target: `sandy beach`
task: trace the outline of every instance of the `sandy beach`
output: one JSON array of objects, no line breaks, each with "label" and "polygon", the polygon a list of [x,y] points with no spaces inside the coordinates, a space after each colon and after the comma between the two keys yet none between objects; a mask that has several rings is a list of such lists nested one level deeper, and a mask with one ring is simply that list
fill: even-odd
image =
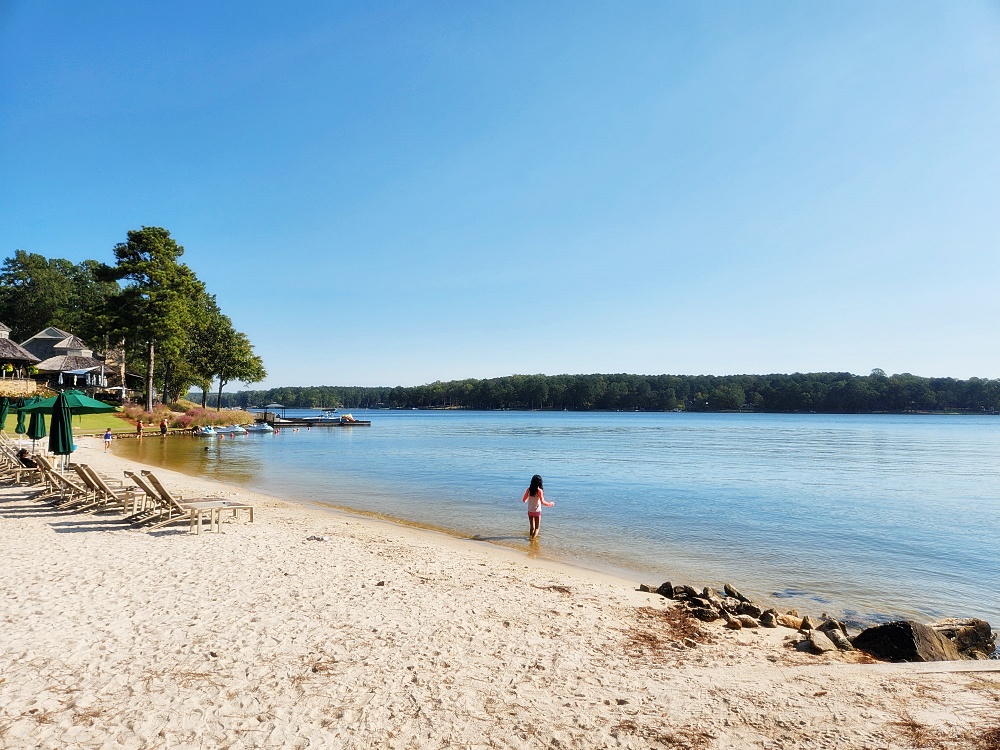
[{"label": "sandy beach", "polygon": [[[149,533],[122,527],[114,513],[86,514],[58,511],[32,498],[30,488],[0,487],[0,748],[441,748],[992,748],[1000,747],[1000,672],[975,670],[975,663],[908,665],[874,664],[852,655],[799,653],[785,640],[795,632],[784,628],[735,631],[683,619],[667,599],[637,591],[637,583],[530,557],[516,550],[256,495],[231,485],[157,469],[164,482],[186,497],[218,496],[253,502],[257,521],[227,520],[220,533],[189,534],[185,523]],[[136,465],[102,452],[99,439],[81,439],[74,459],[113,477]],[[331,489],[330,502],[350,506]]]}]

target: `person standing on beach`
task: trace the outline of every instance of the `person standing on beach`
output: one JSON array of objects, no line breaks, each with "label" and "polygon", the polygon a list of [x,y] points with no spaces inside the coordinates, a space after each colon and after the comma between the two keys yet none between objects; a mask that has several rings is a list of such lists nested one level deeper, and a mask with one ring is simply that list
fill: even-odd
[{"label": "person standing on beach", "polygon": [[136,432],[137,438],[141,439],[143,435],[143,424],[140,418],[136,424]]},{"label": "person standing on beach", "polygon": [[107,453],[111,446],[112,436],[111,428],[107,427],[105,432],[103,436],[104,444],[104,452]]},{"label": "person standing on beach", "polygon": [[528,503],[529,535],[529,539],[535,539],[539,533],[541,513],[541,506],[552,507],[555,503],[544,500],[543,485],[543,481],[541,475],[534,475],[531,479],[530,484],[522,498],[522,502]]},{"label": "person standing on beach", "polygon": [[168,431],[168,423],[166,418],[163,418],[159,426],[160,428],[160,432],[161,436],[166,436]]}]

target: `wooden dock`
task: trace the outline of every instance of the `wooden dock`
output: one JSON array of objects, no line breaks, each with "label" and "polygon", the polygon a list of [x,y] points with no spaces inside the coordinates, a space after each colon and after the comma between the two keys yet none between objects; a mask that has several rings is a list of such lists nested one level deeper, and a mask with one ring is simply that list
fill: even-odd
[{"label": "wooden dock", "polygon": [[288,427],[298,428],[299,427],[342,427],[371,426],[371,420],[354,420],[346,421],[329,419],[285,418],[276,418],[267,421],[274,428],[280,429]]}]

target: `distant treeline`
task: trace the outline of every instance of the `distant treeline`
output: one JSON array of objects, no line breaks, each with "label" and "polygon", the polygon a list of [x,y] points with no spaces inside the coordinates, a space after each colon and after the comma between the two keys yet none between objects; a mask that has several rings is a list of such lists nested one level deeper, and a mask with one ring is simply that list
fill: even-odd
[{"label": "distant treeline", "polygon": [[482,380],[470,379],[407,387],[290,387],[223,394],[223,407],[247,407],[279,402],[287,407],[414,408],[520,409],[646,411],[729,411],[854,413],[928,411],[997,412],[1000,408],[1000,380],[979,379],[927,378],[904,373],[890,376],[876,369],[867,377],[845,373],[807,373],[760,375],[704,376],[602,374],[580,375],[518,375]]}]

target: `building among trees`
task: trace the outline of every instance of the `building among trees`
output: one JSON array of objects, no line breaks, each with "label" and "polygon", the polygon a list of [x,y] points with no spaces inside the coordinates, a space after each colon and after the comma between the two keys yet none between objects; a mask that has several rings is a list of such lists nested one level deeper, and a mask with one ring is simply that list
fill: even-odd
[{"label": "building among trees", "polygon": [[[23,379],[30,373],[30,368],[40,360],[37,356],[9,338],[11,330],[6,324],[0,322],[0,379],[4,380]],[[18,388],[18,393],[22,392]]]}]

